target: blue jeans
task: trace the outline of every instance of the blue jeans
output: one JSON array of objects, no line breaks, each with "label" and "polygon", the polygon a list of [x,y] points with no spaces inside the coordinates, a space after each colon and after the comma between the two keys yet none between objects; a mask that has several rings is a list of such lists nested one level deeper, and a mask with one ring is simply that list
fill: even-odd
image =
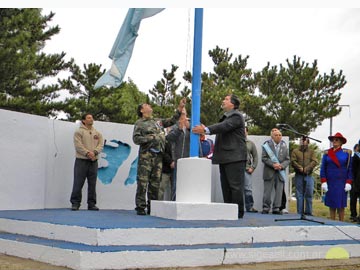
[{"label": "blue jeans", "polygon": [[[297,211],[298,215],[303,213],[304,200],[305,198],[305,210],[304,214],[308,215],[312,215],[312,203],[314,187],[314,180],[312,176],[310,175],[303,175],[296,173],[295,176],[296,195],[297,203]],[[305,185],[305,191],[303,190]]]}]

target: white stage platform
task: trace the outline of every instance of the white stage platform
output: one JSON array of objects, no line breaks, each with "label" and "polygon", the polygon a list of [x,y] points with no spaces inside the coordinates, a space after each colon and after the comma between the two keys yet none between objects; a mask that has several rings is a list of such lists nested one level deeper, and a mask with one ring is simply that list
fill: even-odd
[{"label": "white stage platform", "polygon": [[[0,253],[36,260],[56,265],[85,270],[175,267],[187,267],[234,264],[242,264],[259,262],[360,257],[360,227],[353,224],[313,218],[326,223],[323,225],[302,220],[276,222],[275,218],[282,218],[278,216],[246,213],[242,220],[173,220],[150,216],[137,216],[135,211],[121,210],[102,210],[98,212],[82,210],[73,212],[68,209],[46,209],[38,210],[0,211]],[[285,218],[295,218],[298,216],[289,214]]]}]

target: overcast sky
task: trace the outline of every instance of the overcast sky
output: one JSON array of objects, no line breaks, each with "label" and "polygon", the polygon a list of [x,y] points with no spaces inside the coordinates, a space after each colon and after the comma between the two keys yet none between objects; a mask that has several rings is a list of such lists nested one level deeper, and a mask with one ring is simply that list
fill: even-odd
[{"label": "overcast sky", "polygon": [[[341,105],[351,105],[343,108],[341,114],[333,118],[333,133],[339,131],[348,139],[347,148],[351,148],[360,139],[360,121],[356,118],[360,113],[360,37],[360,9],[329,8],[212,8],[204,8],[202,71],[212,71],[213,66],[207,52],[217,45],[223,48],[227,48],[236,56],[240,54],[244,56],[249,55],[248,67],[255,71],[259,71],[269,62],[273,65],[285,64],[286,59],[292,59],[294,55],[311,64],[316,58],[320,72],[329,74],[332,68],[338,73],[342,69],[348,83],[342,91]],[[171,64],[179,65],[178,79],[181,83],[183,70],[192,70],[193,19],[195,10],[184,8],[168,8],[157,15],[142,21],[131,61],[125,76],[126,80],[130,77],[138,86],[141,91],[146,92],[161,78],[163,69],[170,69]],[[74,58],[78,65],[93,63],[101,64],[103,68],[109,69],[112,61],[107,57],[127,12],[127,8],[111,8],[45,8],[45,13],[52,11],[56,13],[53,22],[61,27],[61,32],[46,45],[46,52],[66,52],[68,58]],[[325,120],[310,136],[322,141],[321,148],[329,147],[328,138],[330,131],[329,120]]]}]

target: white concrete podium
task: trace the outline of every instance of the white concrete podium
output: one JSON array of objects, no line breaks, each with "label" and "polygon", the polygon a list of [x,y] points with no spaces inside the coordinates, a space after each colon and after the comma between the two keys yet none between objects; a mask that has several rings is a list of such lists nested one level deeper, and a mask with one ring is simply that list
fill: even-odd
[{"label": "white concrete podium", "polygon": [[177,160],[177,174],[176,197],[176,201],[151,201],[151,215],[170,219],[183,220],[234,220],[238,219],[238,205],[234,204],[216,203],[211,203],[211,173],[212,169],[211,160],[203,158],[191,157],[193,158],[185,158]]}]

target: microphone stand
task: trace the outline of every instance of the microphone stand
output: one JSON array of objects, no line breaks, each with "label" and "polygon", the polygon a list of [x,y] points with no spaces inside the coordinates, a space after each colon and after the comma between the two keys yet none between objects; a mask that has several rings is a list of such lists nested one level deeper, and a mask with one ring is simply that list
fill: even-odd
[{"label": "microphone stand", "polygon": [[[300,216],[300,218],[292,218],[280,219],[276,219],[274,220],[275,222],[280,221],[285,221],[300,220],[304,220],[321,224],[325,224],[325,223],[321,221],[317,221],[312,219],[307,218],[304,211],[305,211],[305,194],[306,184],[305,179],[305,175],[303,172],[302,177],[302,182],[303,188],[302,193],[303,199],[302,212]],[[300,133],[294,129],[294,128],[287,124],[283,125],[282,125],[278,128],[283,129],[289,131],[301,136],[302,138],[306,140],[308,138],[310,139],[321,143],[321,141],[310,137],[304,134]],[[305,166],[305,157],[304,152],[305,154],[305,149],[303,149],[302,154],[302,161],[303,169]],[[285,127],[283,126],[287,126],[287,128]]]}]

